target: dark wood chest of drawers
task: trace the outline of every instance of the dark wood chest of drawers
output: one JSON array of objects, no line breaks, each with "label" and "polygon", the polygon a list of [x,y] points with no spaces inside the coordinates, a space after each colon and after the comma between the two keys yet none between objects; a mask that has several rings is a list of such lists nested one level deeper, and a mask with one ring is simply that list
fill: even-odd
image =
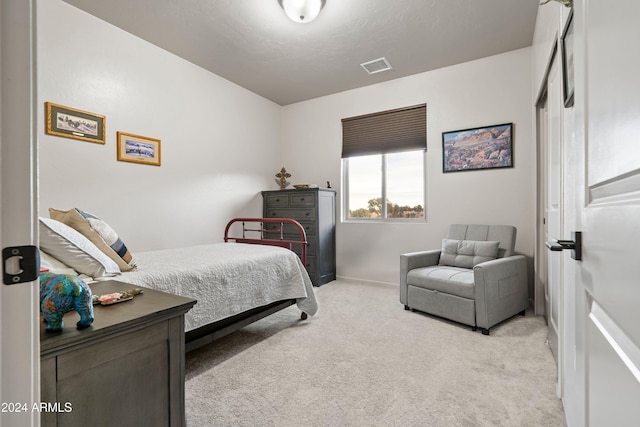
[{"label": "dark wood chest of drawers", "polygon": [[88,329],[76,330],[78,315],[75,311],[64,314],[64,330],[57,332],[46,332],[44,322],[40,333],[41,355],[41,401],[59,405],[61,410],[41,414],[41,426],[152,426],[185,426],[184,358],[185,354],[184,333],[184,314],[195,304],[196,300],[114,281],[106,281],[90,285],[93,293],[99,295],[138,288],[144,291],[129,301],[107,306],[94,305],[94,322]]},{"label": "dark wood chest of drawers", "polygon": [[307,235],[307,270],[314,286],[319,286],[336,279],[336,262],[335,239],[336,209],[335,190],[322,188],[263,191],[263,216],[267,218],[291,218],[297,220],[303,227]]}]

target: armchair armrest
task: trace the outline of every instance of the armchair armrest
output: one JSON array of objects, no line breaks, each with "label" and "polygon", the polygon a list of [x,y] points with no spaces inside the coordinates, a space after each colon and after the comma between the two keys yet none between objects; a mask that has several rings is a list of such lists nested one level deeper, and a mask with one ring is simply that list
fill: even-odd
[{"label": "armchair armrest", "polygon": [[430,266],[437,265],[439,261],[441,250],[436,248],[436,250],[432,250],[400,254],[400,267],[402,272],[403,268],[407,272],[412,269],[420,267],[425,267]]},{"label": "armchair armrest", "polygon": [[525,310],[527,305],[528,297],[528,286],[526,258],[521,254],[477,264],[474,268],[475,297],[476,305],[476,323],[478,327],[487,329],[505,319]]},{"label": "armchair armrest", "polygon": [[432,250],[400,254],[400,302],[406,304],[407,300],[406,296],[407,292],[407,275],[410,270],[417,268],[437,265],[439,261],[441,250],[438,249]]}]

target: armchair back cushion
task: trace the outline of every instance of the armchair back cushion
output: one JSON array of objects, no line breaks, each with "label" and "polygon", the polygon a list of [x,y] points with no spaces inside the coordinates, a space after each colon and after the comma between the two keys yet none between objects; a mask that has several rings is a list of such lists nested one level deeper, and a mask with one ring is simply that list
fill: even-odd
[{"label": "armchair back cushion", "polygon": [[516,236],[516,228],[512,226],[502,225],[487,225],[465,224],[452,224],[449,228],[448,239],[459,240],[484,241],[495,241],[499,242],[498,253],[497,257],[502,258],[514,255],[515,242]]},{"label": "armchair back cushion", "polygon": [[442,250],[439,262],[440,266],[449,266],[467,268],[471,269],[476,265],[480,263],[496,259],[498,255],[500,241],[481,241],[465,240],[443,239]]}]

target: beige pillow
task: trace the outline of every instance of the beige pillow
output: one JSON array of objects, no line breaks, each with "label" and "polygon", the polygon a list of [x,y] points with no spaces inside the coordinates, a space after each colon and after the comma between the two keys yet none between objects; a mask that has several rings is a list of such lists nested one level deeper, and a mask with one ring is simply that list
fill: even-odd
[{"label": "beige pillow", "polygon": [[104,253],[116,263],[122,272],[135,269],[135,264],[132,256],[126,246],[113,229],[105,222],[99,218],[91,214],[76,208],[67,211],[63,211],[50,208],[49,211],[51,218],[59,221],[71,227],[86,237]]}]

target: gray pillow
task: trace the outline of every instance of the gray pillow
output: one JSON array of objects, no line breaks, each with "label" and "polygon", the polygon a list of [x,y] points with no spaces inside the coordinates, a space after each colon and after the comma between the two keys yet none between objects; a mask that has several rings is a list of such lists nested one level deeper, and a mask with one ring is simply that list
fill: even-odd
[{"label": "gray pillow", "polygon": [[443,239],[442,248],[439,265],[452,266],[466,268],[471,268],[480,263],[498,258],[499,241],[479,241],[465,240]]}]

